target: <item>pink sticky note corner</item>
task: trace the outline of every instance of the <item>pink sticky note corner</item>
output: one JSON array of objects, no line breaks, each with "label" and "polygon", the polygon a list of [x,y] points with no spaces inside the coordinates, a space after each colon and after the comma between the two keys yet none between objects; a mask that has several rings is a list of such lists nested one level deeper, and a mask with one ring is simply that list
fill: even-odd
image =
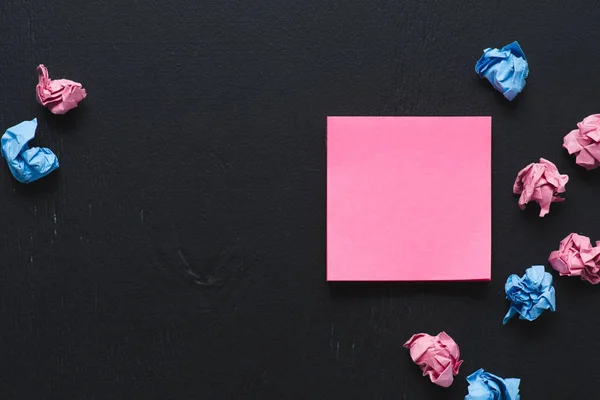
[{"label": "pink sticky note corner", "polygon": [[327,281],[424,281],[491,280],[491,117],[327,117]]}]

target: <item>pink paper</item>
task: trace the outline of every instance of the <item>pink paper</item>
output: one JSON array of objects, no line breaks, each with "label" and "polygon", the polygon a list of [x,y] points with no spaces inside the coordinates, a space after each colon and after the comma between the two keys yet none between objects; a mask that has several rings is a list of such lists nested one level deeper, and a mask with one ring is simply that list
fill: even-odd
[{"label": "pink paper", "polygon": [[549,261],[553,268],[560,273],[561,276],[580,276],[585,266],[585,264],[581,256],[581,251],[588,252],[593,248],[589,237],[584,236],[572,233],[560,242],[559,250],[552,252],[549,257]]},{"label": "pink paper", "polygon": [[573,130],[563,138],[563,147],[568,150],[568,154],[576,154],[576,163],[588,170],[594,169],[600,166],[600,114],[594,114],[585,118],[577,124],[578,129]]},{"label": "pink paper", "polygon": [[592,246],[591,241],[588,237],[572,233],[560,242],[559,250],[552,252],[549,257],[549,261],[554,269],[559,272],[561,276],[580,276],[582,280],[586,280],[592,284],[596,284],[600,283],[600,241],[596,241],[596,246]]},{"label": "pink paper", "polygon": [[585,266],[581,273],[581,279],[588,281],[590,283],[595,285],[600,283],[600,241],[597,241],[595,246],[589,251],[582,252],[581,256],[584,262]]},{"label": "pink paper", "polygon": [[49,78],[48,71],[44,65],[40,64],[37,69],[38,73],[38,84],[36,87],[36,96],[39,103],[46,107],[54,114],[64,114],[68,111],[77,107],[77,104],[85,98],[87,94],[81,83],[76,82],[64,79],[53,80]]},{"label": "pink paper", "polygon": [[327,281],[425,281],[448,280],[489,280],[491,261],[491,117],[328,117],[327,166]]},{"label": "pink paper", "polygon": [[459,347],[451,337],[443,331],[436,336],[431,336],[424,333],[414,334],[403,346],[410,349],[410,355],[414,363],[418,365],[423,372],[423,376],[429,375],[431,382],[443,387],[449,387],[453,382],[453,377],[459,373],[460,366],[463,362],[460,358],[460,354]]},{"label": "pink paper", "polygon": [[541,158],[539,163],[531,163],[520,171],[514,183],[513,189],[513,193],[521,195],[518,201],[519,207],[523,210],[528,202],[535,201],[540,205],[540,212],[539,216],[542,217],[549,213],[551,202],[563,202],[565,199],[557,195],[566,192],[565,186],[569,179],[567,174],[560,174],[555,164],[545,159]]}]

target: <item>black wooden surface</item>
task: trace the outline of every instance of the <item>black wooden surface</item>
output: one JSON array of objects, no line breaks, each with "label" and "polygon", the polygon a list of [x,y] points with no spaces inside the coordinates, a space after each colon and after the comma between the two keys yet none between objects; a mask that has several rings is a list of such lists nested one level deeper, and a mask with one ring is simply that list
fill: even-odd
[{"label": "black wooden surface", "polygon": [[[586,115],[600,111],[598,2],[533,1],[281,0],[119,0],[4,0],[0,5],[0,117],[3,129],[36,116],[40,123],[35,144],[51,148],[60,157],[60,170],[28,186],[17,183],[3,164],[0,169],[0,395],[1,399],[461,399],[466,393],[466,375],[481,367],[503,376],[521,377],[522,399],[598,398],[599,384],[600,289],[575,279],[556,278],[557,312],[544,314],[537,322],[500,324],[508,306],[502,289],[506,277],[542,262],[572,230],[600,240],[600,172],[584,172],[561,147],[562,137]],[[492,283],[397,284],[326,284],[325,278],[326,115],[493,115],[493,276]],[[564,204],[553,205],[549,216],[539,220],[536,205],[521,213],[510,190],[517,170],[542,156],[554,161],[570,177]],[[465,362],[452,388],[434,387],[412,363],[402,344],[414,332],[436,333],[445,329],[460,345]],[[525,91],[511,104],[475,75],[473,68],[484,47],[498,47],[519,39],[532,69]],[[45,63],[53,77],[82,81],[89,95],[80,108],[64,116],[53,116],[35,102],[36,64]],[[453,239],[431,233],[431,242]],[[431,263],[445,263],[443,254]]]}]

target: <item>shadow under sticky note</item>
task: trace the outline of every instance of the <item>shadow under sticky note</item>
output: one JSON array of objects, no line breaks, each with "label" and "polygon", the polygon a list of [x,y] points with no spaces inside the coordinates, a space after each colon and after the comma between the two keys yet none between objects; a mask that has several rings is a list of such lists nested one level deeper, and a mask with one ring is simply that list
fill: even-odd
[{"label": "shadow under sticky note", "polygon": [[327,117],[327,281],[422,281],[489,280],[491,275],[491,117]]}]

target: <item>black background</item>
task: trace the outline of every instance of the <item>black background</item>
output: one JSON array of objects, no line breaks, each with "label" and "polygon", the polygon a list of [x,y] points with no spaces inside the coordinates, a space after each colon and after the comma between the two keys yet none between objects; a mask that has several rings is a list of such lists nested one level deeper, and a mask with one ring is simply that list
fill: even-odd
[{"label": "black background", "polygon": [[[4,0],[0,6],[0,118],[4,128],[37,116],[40,125],[34,144],[51,148],[60,158],[60,170],[29,186],[16,183],[5,165],[0,168],[0,394],[5,399],[242,399],[461,399],[466,393],[465,376],[481,367],[500,376],[521,378],[522,399],[596,398],[600,385],[598,337],[600,333],[600,289],[575,278],[556,278],[557,313],[547,312],[533,324],[516,320],[501,326],[508,307],[502,287],[508,275],[544,262],[565,235],[576,231],[600,240],[600,172],[586,172],[561,148],[562,138],[584,117],[600,110],[598,2],[537,1],[337,0],[169,0]],[[375,284],[326,284],[325,276],[326,115],[493,115],[493,280],[489,283]],[[459,343],[465,362],[451,389],[438,388],[422,376],[401,345],[415,332],[437,333],[444,329]],[[510,190],[518,170],[543,156],[570,176],[565,203],[552,205],[550,215],[540,220],[536,204],[521,212]],[[527,88],[511,104],[475,74],[474,65],[485,47],[499,47],[518,39],[531,65]],[[80,108],[56,117],[35,102],[36,64],[46,63],[52,77],[82,81],[89,95]],[[431,232],[431,242],[453,240]],[[445,263],[443,253],[431,263]]]}]

